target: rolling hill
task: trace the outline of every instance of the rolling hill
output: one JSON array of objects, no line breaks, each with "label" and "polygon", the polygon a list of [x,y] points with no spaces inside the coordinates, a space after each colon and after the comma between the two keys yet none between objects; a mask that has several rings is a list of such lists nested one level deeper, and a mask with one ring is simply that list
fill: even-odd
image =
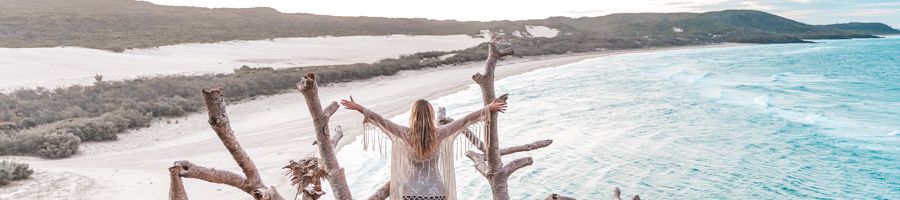
[{"label": "rolling hill", "polygon": [[477,22],[473,21],[436,20],[413,18],[343,17],[297,13],[281,13],[271,8],[219,9],[156,5],[148,2],[125,0],[0,0],[0,40],[0,47],[35,47],[76,46],[117,51],[133,48],[143,48],[185,43],[205,43],[234,40],[254,40],[291,37],[410,34],[419,35],[478,34],[482,29],[510,33],[514,31],[524,31],[526,25],[541,25],[563,30],[563,37],[610,41],[645,40],[640,46],[653,41],[686,40],[705,43],[723,42],[774,43],[804,42],[803,39],[834,39],[875,37],[870,34],[880,34],[891,28],[881,24],[842,24],[822,26],[810,25],[760,11],[744,10],[730,10],[700,13],[636,13],[577,18],[557,17],[535,20]]},{"label": "rolling hill", "polygon": [[824,27],[828,27],[842,30],[851,32],[855,32],[865,34],[870,34],[874,35],[881,34],[900,34],[900,30],[895,29],[885,24],[881,23],[864,23],[854,22],[852,23],[843,23],[839,24],[823,25]]}]

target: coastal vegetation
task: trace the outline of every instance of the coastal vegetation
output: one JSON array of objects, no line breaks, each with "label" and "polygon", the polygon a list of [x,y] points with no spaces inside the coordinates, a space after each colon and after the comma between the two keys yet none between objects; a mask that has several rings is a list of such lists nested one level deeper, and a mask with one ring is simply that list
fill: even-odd
[{"label": "coastal vegetation", "polygon": [[202,88],[221,87],[230,91],[226,97],[231,101],[238,101],[264,95],[278,94],[292,88],[307,73],[321,73],[320,83],[327,84],[394,74],[400,71],[459,64],[485,58],[486,54],[474,52],[486,48],[482,45],[464,50],[454,51],[455,55],[442,60],[437,57],[449,52],[425,52],[382,60],[376,63],[277,69],[240,67],[230,74],[212,74],[196,76],[177,75],[140,78],[122,81],[104,81],[100,79],[92,85],[84,86],[78,85],[50,90],[43,88],[17,90],[7,94],[0,93],[0,123],[4,124],[0,129],[0,155],[37,155],[49,158],[67,157],[76,152],[81,141],[115,140],[117,134],[127,130],[147,126],[154,117],[175,117],[198,111],[204,107],[198,93]]},{"label": "coastal vegetation", "polygon": [[0,161],[0,186],[8,185],[13,181],[25,179],[29,178],[32,173],[33,175],[33,170],[29,168],[29,165],[25,163],[21,163],[9,161]]}]

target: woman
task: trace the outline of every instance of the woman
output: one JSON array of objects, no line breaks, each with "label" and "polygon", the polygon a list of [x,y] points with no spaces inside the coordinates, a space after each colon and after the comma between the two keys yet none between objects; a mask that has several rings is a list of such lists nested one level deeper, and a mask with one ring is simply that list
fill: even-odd
[{"label": "woman", "polygon": [[413,105],[409,122],[409,127],[403,126],[390,121],[356,103],[351,96],[351,100],[342,100],[341,103],[346,109],[355,110],[364,115],[364,121],[368,127],[377,127],[391,139],[392,145],[390,192],[392,200],[456,200],[455,183],[455,177],[453,165],[453,139],[468,126],[488,118],[491,112],[505,112],[506,102],[501,100],[497,100],[477,111],[471,113],[462,118],[445,125],[437,125],[434,110],[429,102],[421,99],[416,101]]}]

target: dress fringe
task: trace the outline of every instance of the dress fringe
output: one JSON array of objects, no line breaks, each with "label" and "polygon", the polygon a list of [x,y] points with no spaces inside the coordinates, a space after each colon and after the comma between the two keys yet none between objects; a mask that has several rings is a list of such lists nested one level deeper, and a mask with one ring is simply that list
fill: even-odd
[{"label": "dress fringe", "polygon": [[[477,149],[471,140],[466,136],[465,132],[469,131],[470,135],[474,136],[477,140],[482,142],[482,145],[487,145],[489,141],[488,133],[485,128],[485,122],[489,120],[489,110],[484,110],[485,114],[482,119],[466,125],[465,129],[455,136],[451,148],[451,152],[454,152],[453,158],[460,158],[464,157],[467,151]],[[389,153],[390,145],[392,142],[379,127],[372,123],[368,122],[364,122],[363,147],[363,151],[377,151],[380,157],[386,157]]]}]

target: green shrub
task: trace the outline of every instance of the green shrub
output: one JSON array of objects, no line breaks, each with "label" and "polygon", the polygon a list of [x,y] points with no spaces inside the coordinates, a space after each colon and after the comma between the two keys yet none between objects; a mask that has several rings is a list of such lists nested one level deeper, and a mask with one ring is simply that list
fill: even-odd
[{"label": "green shrub", "polygon": [[10,170],[12,175],[12,179],[14,180],[27,179],[32,173],[33,175],[33,170],[29,168],[29,165],[25,163],[20,163],[9,161],[0,161],[0,168],[2,168]]},{"label": "green shrub", "polygon": [[9,184],[12,181],[18,180],[25,179],[29,178],[32,173],[33,175],[33,170],[29,168],[29,165],[24,163],[19,163],[7,161],[0,161],[0,186]]},{"label": "green shrub", "polygon": [[38,147],[43,141],[42,133],[35,131],[22,131],[24,132],[6,133],[0,136],[0,156],[5,155],[28,154],[37,152]]},{"label": "green shrub", "polygon": [[18,141],[14,139],[12,133],[0,133],[0,155],[8,155],[15,154],[16,151],[18,147]]},{"label": "green shrub", "polygon": [[81,141],[79,137],[75,136],[70,133],[50,133],[42,136],[43,142],[39,145],[39,149],[37,152],[40,156],[48,158],[61,158],[68,157],[76,153]]},{"label": "green shrub", "polygon": [[12,177],[11,172],[4,168],[0,168],[0,186],[7,185],[12,181]]}]

